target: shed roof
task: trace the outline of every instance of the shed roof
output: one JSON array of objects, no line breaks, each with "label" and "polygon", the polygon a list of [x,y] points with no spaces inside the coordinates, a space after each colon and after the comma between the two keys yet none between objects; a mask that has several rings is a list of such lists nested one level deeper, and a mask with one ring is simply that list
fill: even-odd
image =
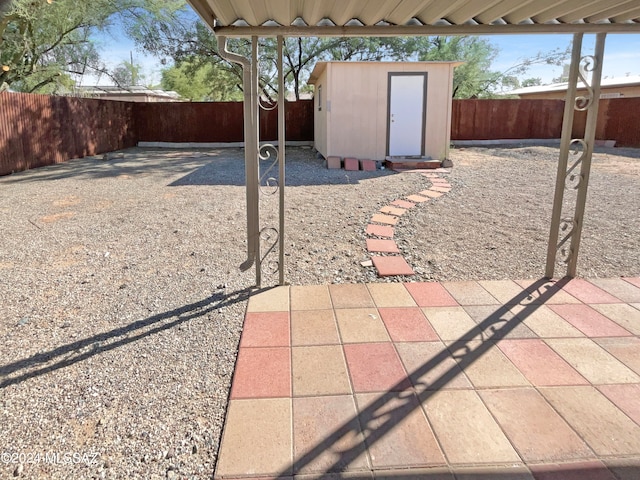
[{"label": "shed roof", "polygon": [[187,0],[208,25],[224,35],[355,35],[359,36],[378,35],[425,34],[540,33],[617,31],[640,32],[640,3],[635,0],[393,0]]},{"label": "shed roof", "polygon": [[318,61],[314,67],[307,83],[314,84],[318,80],[322,73],[326,68],[327,64],[354,65],[378,65],[382,64],[387,65],[392,65],[396,66],[400,64],[405,65],[409,64],[418,65],[440,64],[451,65],[455,67],[463,64],[465,62],[457,61],[422,61],[408,62],[386,61],[381,62],[361,61]]}]

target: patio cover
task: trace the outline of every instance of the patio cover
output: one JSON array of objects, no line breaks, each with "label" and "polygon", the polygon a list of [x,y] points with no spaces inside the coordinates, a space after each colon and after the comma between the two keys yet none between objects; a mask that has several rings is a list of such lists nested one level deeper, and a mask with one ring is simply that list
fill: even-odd
[{"label": "patio cover", "polygon": [[[597,118],[605,39],[607,33],[640,33],[640,2],[636,0],[187,0],[204,21],[217,34],[220,54],[228,60],[242,65],[244,74],[245,114],[245,166],[247,177],[247,259],[240,269],[256,268],[256,285],[260,287],[262,264],[272,264],[274,272],[279,272],[279,283],[284,285],[284,187],[284,117],[283,38],[306,36],[386,36],[574,33],[573,48],[564,114],[562,135],[547,254],[545,276],[552,278],[559,259],[567,266],[566,276],[575,277],[584,215]],[[258,85],[258,37],[278,37],[279,100],[279,145],[277,150],[272,145],[268,156],[275,156],[276,160],[262,177],[259,171],[259,158],[264,158],[258,131],[258,111],[262,107]],[[259,197],[265,179],[266,185],[280,187],[279,226],[260,228]],[[252,50],[250,59],[227,51],[226,37],[251,37]],[[581,138],[571,139],[574,110],[587,111],[587,123]],[[585,33],[597,33],[594,55],[582,55],[582,38]],[[274,250],[279,243],[279,260],[268,262],[267,255]],[[577,96],[578,81],[586,85],[588,93]],[[279,172],[278,178],[265,178],[277,163]],[[261,254],[261,241],[267,241],[266,253]]]},{"label": "patio cover", "polygon": [[405,0],[188,0],[205,22],[221,35],[281,35],[285,36],[322,35],[438,35],[515,33],[640,32],[640,3],[636,0]]}]

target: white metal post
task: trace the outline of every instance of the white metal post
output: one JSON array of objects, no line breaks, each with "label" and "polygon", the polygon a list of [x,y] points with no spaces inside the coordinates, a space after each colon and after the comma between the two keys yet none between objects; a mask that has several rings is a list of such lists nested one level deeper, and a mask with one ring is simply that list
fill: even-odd
[{"label": "white metal post", "polygon": [[606,33],[599,33],[596,37],[596,43],[594,55],[594,65],[591,78],[591,92],[592,104],[588,107],[584,138],[586,145],[586,151],[581,165],[580,178],[574,218],[574,233],[571,239],[570,252],[571,252],[567,266],[567,276],[571,277],[575,277],[577,268],[577,262],[582,231],[588,186],[589,183],[592,155],[594,148],[598,113],[599,109],[600,87],[603,64],[603,59]]},{"label": "white metal post", "polygon": [[[575,34],[564,114],[561,146],[557,174],[551,228],[549,238],[545,276],[549,278],[554,276],[558,251],[562,254],[563,260],[567,265],[567,276],[574,277],[577,269],[577,260],[581,237],[589,178],[591,161],[595,139],[605,39],[606,33],[598,33],[596,39],[596,48],[593,56],[581,56],[582,46],[582,34]],[[575,110],[587,111],[587,122],[582,138],[571,140]],[[563,217],[563,212],[570,200],[574,200],[574,212]],[[581,88],[588,90],[585,95],[577,96],[578,80],[582,83]],[[575,193],[575,199],[565,195],[566,191]],[[571,164],[569,164],[569,153],[574,148]]]},{"label": "white metal post", "polygon": [[244,271],[249,269],[255,263],[258,256],[256,245],[259,241],[259,230],[257,206],[257,195],[255,191],[258,175],[256,161],[256,155],[257,147],[254,136],[252,94],[252,72],[253,68],[251,60],[227,50],[227,39],[223,36],[218,36],[218,51],[223,58],[231,62],[241,65],[243,73],[243,106],[245,161],[246,218],[247,224],[247,259],[241,264],[240,269]]},{"label": "white metal post", "polygon": [[286,140],[285,125],[285,84],[283,62],[283,37],[278,35],[277,40],[278,59],[277,63],[278,73],[278,147],[279,169],[279,273],[279,284],[284,286],[285,280],[285,211],[284,207],[285,203],[285,144]]},{"label": "white metal post", "polygon": [[[574,103],[576,95],[578,72],[582,48],[582,33],[573,35],[573,44],[567,91],[565,99],[559,159],[557,170],[555,191],[547,255],[547,260],[545,276],[552,279],[555,273],[556,255],[559,247],[558,243],[560,232],[560,226],[565,186],[565,180],[572,133],[574,114]],[[567,241],[565,236],[563,243]]]},{"label": "white metal post", "polygon": [[251,237],[252,247],[255,252],[255,266],[256,286],[261,287],[261,271],[262,267],[260,247],[259,191],[259,131],[260,127],[259,86],[258,47],[258,37],[254,36],[251,39],[251,122],[250,143],[246,145],[249,149],[247,157],[249,162],[250,174],[247,178],[247,182],[248,198],[250,199],[249,212],[252,224]]}]

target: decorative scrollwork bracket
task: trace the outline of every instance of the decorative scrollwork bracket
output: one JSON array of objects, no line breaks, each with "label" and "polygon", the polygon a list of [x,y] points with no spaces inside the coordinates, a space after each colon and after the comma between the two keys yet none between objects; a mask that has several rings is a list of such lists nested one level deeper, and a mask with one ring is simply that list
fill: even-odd
[{"label": "decorative scrollwork bracket", "polygon": [[[567,265],[567,276],[571,277],[575,276],[591,163],[596,129],[604,46],[606,34],[597,34],[595,54],[582,56],[582,34],[574,34],[573,50],[565,103],[561,144],[557,172],[553,211],[547,254],[546,277],[550,278],[554,276],[557,260]],[[587,112],[587,119],[582,138],[571,139],[575,111]],[[585,89],[584,93],[577,92]]]}]

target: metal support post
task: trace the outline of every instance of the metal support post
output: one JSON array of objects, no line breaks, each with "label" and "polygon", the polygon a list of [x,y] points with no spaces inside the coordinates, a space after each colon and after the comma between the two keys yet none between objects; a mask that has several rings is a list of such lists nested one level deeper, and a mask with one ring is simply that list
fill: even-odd
[{"label": "metal support post", "polygon": [[[564,113],[560,153],[557,173],[551,226],[549,238],[545,276],[551,279],[555,274],[556,258],[558,251],[562,255],[562,259],[567,265],[567,276],[575,277],[589,179],[591,160],[595,139],[605,38],[607,34],[599,33],[596,39],[596,48],[593,56],[581,56],[582,46],[582,34],[574,34],[573,48]],[[574,110],[587,111],[587,121],[583,138],[571,140],[573,125]],[[583,96],[577,96],[578,80],[586,87],[587,93]],[[570,208],[569,204],[572,200],[574,204],[572,216],[563,216],[563,211]],[[570,152],[572,157],[569,163]]]},{"label": "metal support post", "polygon": [[248,210],[248,214],[251,219],[251,240],[255,254],[255,264],[256,286],[261,287],[261,275],[262,265],[260,249],[259,193],[259,187],[260,183],[259,174],[259,131],[260,125],[259,118],[260,114],[259,99],[259,76],[258,53],[258,37],[254,36],[251,39],[251,122],[250,143],[245,144],[248,151],[245,158],[248,158],[250,163],[249,167],[250,175],[247,176],[247,186]]},{"label": "metal support post", "polygon": [[[255,264],[256,286],[261,287],[263,270],[270,275],[279,272],[279,284],[284,285],[284,236],[285,220],[284,215],[285,151],[285,95],[283,61],[283,38],[278,36],[278,103],[271,106],[265,106],[262,101],[259,84],[258,37],[251,37],[251,59],[227,51],[226,38],[218,36],[218,45],[221,56],[227,60],[241,65],[243,69],[245,161],[247,218],[247,258],[240,267],[243,272]],[[260,145],[260,108],[272,109],[279,106],[278,117],[278,137],[279,145],[277,149],[271,144]],[[279,191],[278,213],[279,217],[278,228],[268,226],[260,229],[260,195],[272,196]],[[269,261],[268,257],[275,249],[277,243],[279,247],[278,261]],[[271,162],[264,172],[260,172],[260,160],[270,160]],[[274,177],[276,164],[278,164],[278,175]]]},{"label": "metal support post", "polygon": [[243,113],[244,119],[244,161],[247,215],[247,259],[239,266],[242,271],[248,270],[255,262],[256,266],[256,285],[260,286],[260,224],[258,206],[258,144],[256,130],[257,103],[253,100],[258,96],[253,94],[257,89],[254,85],[254,78],[258,76],[253,74],[257,69],[256,62],[251,60],[257,57],[257,51],[255,57],[252,50],[252,59],[227,51],[227,38],[218,35],[218,51],[221,57],[230,62],[236,63],[242,67],[242,88],[244,95]]},{"label": "metal support post", "polygon": [[567,266],[567,276],[571,277],[575,277],[577,268],[577,262],[582,231],[592,156],[594,147],[598,113],[599,107],[600,89],[606,33],[599,33],[596,37],[596,41],[594,61],[595,63],[591,79],[591,86],[590,93],[592,102],[587,111],[587,118],[584,135],[584,139],[586,146],[585,154],[581,165],[580,178],[578,185],[578,190],[574,220],[574,234],[572,235],[570,249],[571,254]]},{"label": "metal support post", "polygon": [[284,286],[285,280],[284,272],[285,268],[285,211],[284,207],[285,201],[285,123],[285,87],[283,61],[283,36],[277,36],[278,63],[277,65],[278,71],[278,149],[280,186],[279,191],[279,284]]}]

